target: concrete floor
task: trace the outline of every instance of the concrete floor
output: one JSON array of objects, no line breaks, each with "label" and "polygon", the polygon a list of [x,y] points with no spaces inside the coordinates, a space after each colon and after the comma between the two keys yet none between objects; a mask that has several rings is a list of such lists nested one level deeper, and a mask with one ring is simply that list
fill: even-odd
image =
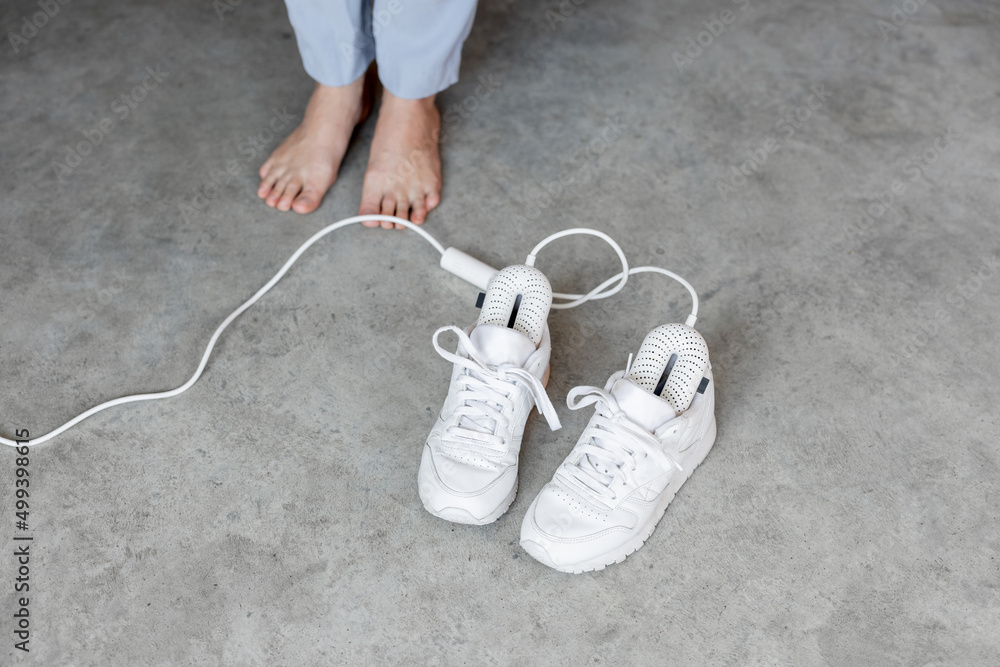
[{"label": "concrete floor", "polygon": [[[435,253],[414,235],[350,229],[327,238],[224,336],[202,380],[181,398],[108,411],[31,453],[31,653],[13,649],[14,558],[0,558],[4,664],[66,665],[581,664],[986,665],[1000,663],[998,348],[1000,293],[1000,11],[989,1],[883,2],[567,1],[484,1],[465,51],[462,81],[439,98],[447,115],[443,201],[426,225],[440,239],[497,265],[518,262],[541,236],[574,225],[596,226],[618,238],[635,263],[660,263],[688,277],[703,295],[700,329],[710,344],[718,386],[718,443],[675,501],[644,549],[604,572],[568,577],[537,564],[516,544],[523,512],[575,441],[590,414],[566,409],[564,395],[576,384],[603,384],[652,327],[686,315],[686,293],[653,276],[640,277],[619,297],[550,316],[555,349],[550,389],[565,427],[554,435],[533,415],[522,452],[521,492],[507,516],[481,529],[447,524],[422,510],[414,483],[421,446],[446,390],[448,367],[429,344],[435,327],[472,322],[476,290],[437,268]],[[38,8],[34,0],[16,0],[0,10],[5,43],[0,74],[0,247],[0,431],[42,434],[108,397],[181,385],[219,321],[263,283],[314,229],[356,212],[373,121],[365,124],[321,210],[305,217],[269,210],[255,198],[255,171],[292,125],[269,137],[271,117],[300,117],[311,88],[281,2],[71,2],[27,40],[10,38]],[[547,250],[539,264],[559,290],[591,286],[616,269],[613,255],[595,241],[573,240]],[[14,550],[14,455],[0,465],[0,544]],[[66,152],[102,127],[102,141],[73,167]],[[122,97],[144,82],[123,119]]]}]

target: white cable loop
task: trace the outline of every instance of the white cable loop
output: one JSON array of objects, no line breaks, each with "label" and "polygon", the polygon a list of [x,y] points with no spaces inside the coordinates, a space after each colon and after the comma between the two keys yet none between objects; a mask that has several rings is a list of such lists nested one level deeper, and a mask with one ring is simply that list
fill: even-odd
[{"label": "white cable loop", "polygon": [[[697,319],[699,304],[697,293],[691,284],[680,276],[668,270],[658,267],[648,266],[629,268],[629,275],[633,275],[641,273],[659,273],[667,276],[677,281],[687,289],[692,299],[692,310],[685,322],[687,326],[693,327]],[[620,273],[608,279],[592,291],[599,291],[610,285],[621,278]],[[570,299],[577,298],[581,298],[581,295],[565,294],[558,294],[562,298]]]},{"label": "white cable loop", "polygon": [[[571,228],[553,234],[539,242],[528,256],[526,262],[527,266],[533,266],[538,252],[545,246],[558,239],[573,235],[591,235],[600,238],[608,243],[617,254],[622,264],[622,271],[613,278],[584,295],[575,295],[559,293],[553,293],[553,298],[564,299],[567,303],[555,303],[551,304],[551,309],[567,309],[576,307],[591,300],[607,298],[621,291],[627,282],[629,271],[628,262],[620,246],[609,236],[602,232],[587,228]],[[615,281],[619,283],[613,288],[603,292],[604,288]]]},{"label": "white cable loop", "polygon": [[[528,256],[526,262],[527,266],[534,266],[537,254],[544,246],[557,239],[573,235],[593,235],[605,240],[616,252],[622,264],[622,271],[608,279],[586,294],[572,294],[553,292],[553,298],[567,301],[563,303],[553,303],[551,309],[567,309],[579,306],[588,301],[606,298],[619,292],[625,285],[629,276],[640,273],[653,272],[662,274],[674,279],[687,289],[692,299],[692,310],[686,321],[686,325],[693,327],[697,319],[699,304],[698,296],[692,285],[682,277],[668,270],[658,267],[648,266],[629,268],[627,260],[620,246],[605,233],[587,228],[572,228],[550,235],[537,244]],[[613,289],[606,289],[616,282],[618,283]]]}]

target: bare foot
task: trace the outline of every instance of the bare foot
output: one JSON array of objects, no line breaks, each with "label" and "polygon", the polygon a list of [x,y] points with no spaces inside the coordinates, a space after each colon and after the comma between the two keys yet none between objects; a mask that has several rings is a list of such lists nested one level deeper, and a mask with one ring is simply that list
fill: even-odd
[{"label": "bare foot", "polygon": [[293,210],[301,214],[310,213],[317,208],[326,192],[336,179],[341,162],[355,127],[366,115],[364,93],[365,74],[347,86],[331,87],[318,84],[307,106],[302,122],[267,159],[260,169],[261,182],[257,194],[271,207],[283,211]]},{"label": "bare foot", "polygon": [[[440,203],[441,169],[438,145],[440,126],[440,115],[434,103],[434,96],[416,100],[410,100],[399,98],[384,90],[364,181],[359,215],[376,214],[393,215],[419,224],[423,223],[428,212]],[[369,227],[393,228],[393,223],[373,221],[362,223]]]}]

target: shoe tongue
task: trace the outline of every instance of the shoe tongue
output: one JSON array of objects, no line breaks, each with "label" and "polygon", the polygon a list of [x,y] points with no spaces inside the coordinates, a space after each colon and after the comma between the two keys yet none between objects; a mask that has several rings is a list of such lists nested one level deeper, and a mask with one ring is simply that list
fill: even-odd
[{"label": "shoe tongue", "polygon": [[665,423],[677,416],[675,410],[667,401],[660,398],[635,383],[631,380],[623,377],[615,382],[610,393],[614,396],[623,412],[633,421],[648,431],[653,432]]},{"label": "shoe tongue", "polygon": [[525,335],[513,329],[490,324],[481,324],[474,328],[470,335],[470,339],[477,349],[480,355],[489,365],[496,366],[504,363],[522,367],[527,360],[536,350],[534,343]]}]

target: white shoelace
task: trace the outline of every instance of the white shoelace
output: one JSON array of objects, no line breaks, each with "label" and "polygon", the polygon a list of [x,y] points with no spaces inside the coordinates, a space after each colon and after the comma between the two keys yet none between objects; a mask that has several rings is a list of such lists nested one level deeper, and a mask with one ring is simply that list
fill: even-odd
[{"label": "white shoelace", "polygon": [[[617,488],[627,484],[626,470],[635,471],[638,459],[652,455],[679,471],[682,467],[663,450],[658,439],[633,421],[623,412],[614,396],[606,389],[590,386],[579,386],[570,391],[567,397],[568,408],[575,410],[596,404],[595,413],[574,450],[574,454],[584,454],[576,464],[564,462],[555,473],[568,478],[603,500],[617,500]],[[619,376],[613,376],[609,385]]]},{"label": "white shoelace", "polygon": [[[515,406],[510,397],[513,384],[527,389],[552,430],[561,429],[561,423],[541,381],[526,370],[512,364],[503,364],[493,367],[486,362],[465,331],[455,326],[446,326],[437,330],[432,339],[435,350],[445,359],[465,368],[461,382],[465,387],[458,392],[459,406],[453,413],[454,422],[446,429],[455,444],[471,444],[484,453],[504,454],[507,446],[503,437],[497,434],[498,425],[509,429],[508,416]],[[438,341],[440,335],[449,331],[455,333],[469,356],[465,357],[444,349]]]}]

